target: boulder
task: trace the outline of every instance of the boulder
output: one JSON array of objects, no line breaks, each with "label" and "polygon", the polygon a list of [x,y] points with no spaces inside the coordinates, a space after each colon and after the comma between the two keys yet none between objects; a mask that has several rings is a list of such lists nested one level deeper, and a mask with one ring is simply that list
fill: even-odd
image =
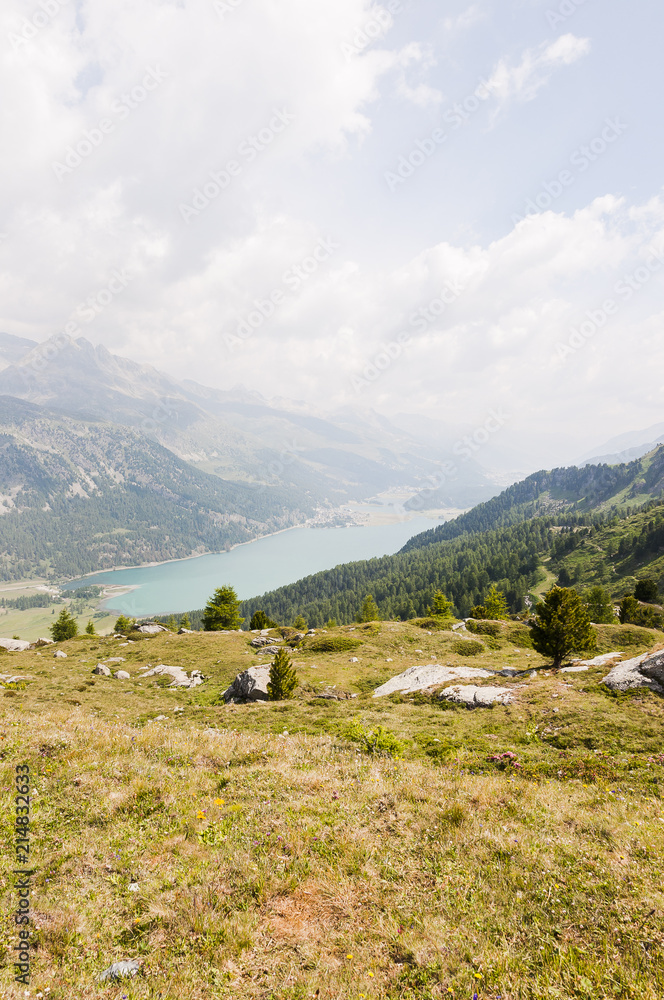
[{"label": "boulder", "polygon": [[226,702],[263,701],[269,700],[267,686],[269,681],[270,667],[265,665],[251,667],[238,675],[223,695]]},{"label": "boulder", "polygon": [[262,655],[266,655],[273,656],[277,654],[282,647],[271,645],[262,648],[258,651]]},{"label": "boulder", "polygon": [[194,634],[194,630],[185,628],[180,628],[177,633],[179,635]]},{"label": "boulder", "polygon": [[488,678],[492,676],[490,672],[481,669],[462,666],[454,667],[448,667],[437,664],[411,667],[399,675],[394,677],[376,689],[373,697],[378,697],[398,692],[405,693],[423,690],[457,679]]},{"label": "boulder", "polygon": [[625,654],[621,652],[610,652],[612,653],[603,654],[589,660],[582,660],[578,659],[572,660],[572,665],[561,669],[561,673],[568,673],[587,672],[590,668],[604,666],[622,657]]},{"label": "boulder", "polygon": [[115,678],[121,680],[130,680],[131,678],[129,672],[122,670],[118,670],[114,675]]},{"label": "boulder", "polygon": [[273,645],[275,642],[280,641],[266,636],[257,636],[251,640],[251,646],[258,649],[266,646]]},{"label": "boulder", "polygon": [[105,665],[99,662],[92,672],[96,675],[111,677],[111,670]]},{"label": "boulder", "polygon": [[53,654],[55,659],[56,658],[67,658],[67,654],[63,651],[62,650],[58,650]]},{"label": "boulder", "polygon": [[509,704],[512,700],[510,690],[506,688],[492,687],[479,687],[472,685],[460,685],[446,688],[440,693],[439,697],[457,704],[464,705],[469,709],[482,708],[489,708],[495,704]]},{"label": "boulder", "polygon": [[136,960],[126,960],[115,963],[101,973],[99,977],[99,981],[112,980],[118,980],[124,978],[133,977],[137,975],[140,969],[140,962]]},{"label": "boulder", "polygon": [[41,648],[48,645],[54,644],[54,640],[50,638],[40,637],[35,642],[31,644],[31,648]]},{"label": "boulder", "polygon": [[170,676],[172,679],[171,688],[179,687],[192,688],[203,683],[205,678],[200,671],[194,670],[189,678],[183,669],[179,667],[160,664],[147,672],[141,675],[141,679],[152,676]]},{"label": "boulder", "polygon": [[646,687],[658,694],[664,694],[664,650],[654,653],[647,653],[632,659],[616,664],[602,682],[612,690],[624,692],[628,690]]},{"label": "boulder", "polygon": [[151,635],[155,635],[160,633],[169,631],[166,627],[158,623],[152,622],[135,625],[132,630],[141,634]]},{"label": "boulder", "polygon": [[30,643],[24,640],[9,638],[0,638],[0,646],[4,647],[8,651],[24,651],[30,648]]}]

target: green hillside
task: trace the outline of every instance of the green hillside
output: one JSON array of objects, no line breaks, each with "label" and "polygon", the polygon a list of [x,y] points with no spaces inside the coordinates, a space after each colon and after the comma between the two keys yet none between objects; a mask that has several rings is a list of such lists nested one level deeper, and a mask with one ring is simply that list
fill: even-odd
[{"label": "green hillside", "polygon": [[523,611],[527,595],[536,596],[543,581],[549,585],[562,573],[562,581],[585,586],[604,584],[617,599],[634,586],[635,578],[652,577],[658,581],[664,574],[664,447],[627,465],[563,469],[538,473],[451,522],[414,537],[397,555],[339,566],[244,603],[243,612],[248,618],[259,607],[275,620],[287,622],[302,613],[311,625],[321,625],[331,617],[344,624],[354,620],[365,594],[372,593],[384,618],[406,619],[425,615],[436,590],[442,589],[454,603],[458,616],[466,617],[474,605],[481,603],[493,583],[505,592],[512,612]]}]

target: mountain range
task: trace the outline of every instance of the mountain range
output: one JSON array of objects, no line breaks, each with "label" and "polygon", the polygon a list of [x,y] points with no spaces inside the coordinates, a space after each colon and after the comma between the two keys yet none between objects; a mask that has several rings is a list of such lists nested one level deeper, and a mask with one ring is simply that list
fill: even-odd
[{"label": "mountain range", "polygon": [[[40,344],[3,333],[0,346],[0,574],[13,579],[36,574],[59,578],[119,565],[133,565],[224,549],[234,544],[307,520],[322,511],[329,515],[342,504],[394,490],[413,495],[440,481],[440,470],[452,458],[376,413],[343,409],[331,415],[314,412],[310,407],[240,387],[222,392],[190,381],[179,382],[155,368],[113,355],[103,347],[62,335]],[[467,508],[493,495],[497,489],[492,475],[470,459],[436,497],[436,502],[451,508]]]}]

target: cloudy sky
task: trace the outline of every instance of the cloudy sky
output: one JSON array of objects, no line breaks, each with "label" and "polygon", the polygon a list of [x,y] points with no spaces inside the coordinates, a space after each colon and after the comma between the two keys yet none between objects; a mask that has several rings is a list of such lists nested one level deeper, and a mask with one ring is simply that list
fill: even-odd
[{"label": "cloudy sky", "polygon": [[0,189],[0,330],[41,341],[64,330],[171,373],[227,389],[241,382],[267,395],[303,399],[320,408],[371,407],[389,415],[412,413],[436,427],[482,427],[492,410],[507,415],[504,440],[544,463],[572,459],[615,434],[661,422],[664,234],[660,49],[664,17],[659,0],[627,6],[622,0],[384,0],[379,6],[362,0],[9,0],[0,11],[2,170]]}]

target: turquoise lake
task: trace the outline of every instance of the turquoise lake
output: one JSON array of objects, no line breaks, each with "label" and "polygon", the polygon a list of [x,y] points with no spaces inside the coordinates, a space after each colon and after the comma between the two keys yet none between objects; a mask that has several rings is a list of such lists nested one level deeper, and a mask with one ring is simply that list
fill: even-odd
[{"label": "turquoise lake", "polygon": [[322,570],[329,569],[341,563],[394,554],[413,536],[434,527],[440,522],[427,518],[420,517],[387,525],[334,528],[295,528],[239,546],[226,553],[213,554],[144,568],[122,569],[96,574],[68,584],[65,589],[91,584],[135,587],[131,592],[109,598],[104,607],[135,617],[142,617],[203,608],[215,588],[227,584],[233,586],[241,599],[254,597]]}]

